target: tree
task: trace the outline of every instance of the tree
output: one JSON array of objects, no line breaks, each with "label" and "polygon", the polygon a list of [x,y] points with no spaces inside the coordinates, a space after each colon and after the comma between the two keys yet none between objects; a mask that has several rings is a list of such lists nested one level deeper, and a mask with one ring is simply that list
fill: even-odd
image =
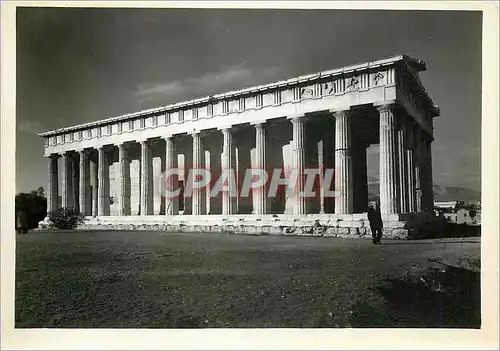
[{"label": "tree", "polygon": [[36,190],[34,190],[29,193],[20,193],[16,195],[15,200],[15,209],[16,215],[20,212],[24,213],[26,217],[27,224],[27,228],[31,229],[38,226],[38,222],[44,219],[47,213],[47,202],[44,191],[43,187],[40,187]]}]

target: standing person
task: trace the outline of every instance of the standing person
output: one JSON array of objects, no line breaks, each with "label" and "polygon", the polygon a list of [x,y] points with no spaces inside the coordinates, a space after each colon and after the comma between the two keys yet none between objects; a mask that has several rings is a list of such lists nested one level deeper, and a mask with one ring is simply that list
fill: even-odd
[{"label": "standing person", "polygon": [[27,216],[25,211],[19,210],[16,215],[16,232],[19,234],[23,233],[27,233],[28,229]]},{"label": "standing person", "polygon": [[372,237],[373,243],[377,245],[381,243],[382,232],[383,224],[381,216],[380,208],[378,202],[374,203],[376,204],[371,204],[368,210],[368,219],[370,223],[371,233],[372,231]]}]

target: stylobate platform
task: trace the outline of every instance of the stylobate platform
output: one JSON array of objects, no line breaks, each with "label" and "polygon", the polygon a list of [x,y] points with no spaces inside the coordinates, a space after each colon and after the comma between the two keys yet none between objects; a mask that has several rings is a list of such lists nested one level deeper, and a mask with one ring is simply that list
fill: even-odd
[{"label": "stylobate platform", "polygon": [[[86,217],[84,223],[79,225],[77,229],[96,230],[142,230],[168,232],[192,232],[225,233],[260,235],[299,235],[341,237],[371,238],[371,232],[366,213],[361,214],[342,215],[330,214],[290,215],[203,215],[196,216],[186,215],[167,216],[163,215],[151,216],[114,216]],[[384,237],[406,239],[408,235],[403,215],[384,215]]]}]

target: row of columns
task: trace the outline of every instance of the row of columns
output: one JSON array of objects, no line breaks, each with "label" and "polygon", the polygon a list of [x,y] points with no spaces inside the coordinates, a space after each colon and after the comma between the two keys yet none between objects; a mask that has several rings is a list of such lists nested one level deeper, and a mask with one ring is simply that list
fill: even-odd
[{"label": "row of columns", "polygon": [[[418,127],[403,116],[394,104],[378,106],[380,120],[380,198],[381,212],[387,214],[418,212],[432,205],[432,178],[430,140],[422,139],[422,133],[415,133]],[[97,184],[97,201],[92,201],[90,191],[90,164],[88,150],[79,150],[79,172],[72,168],[69,155],[63,153],[62,186],[62,207],[76,207],[76,197],[81,212],[87,214],[96,213],[100,216],[109,215],[109,169],[104,147],[98,147]],[[353,151],[349,110],[333,111],[335,122],[334,158],[335,162],[335,213],[342,214],[353,213]],[[293,166],[298,172],[294,198],[293,214],[306,214],[306,197],[298,195],[304,190],[305,138],[305,116],[291,118],[293,128],[292,153]],[[147,140],[141,141],[140,194],[139,214],[144,215],[153,214],[152,150]],[[131,215],[131,205],[130,162],[126,145],[118,144],[118,159],[120,167],[119,194],[119,215]],[[236,172],[233,137],[231,128],[222,128],[223,142],[221,166],[223,172]],[[255,124],[255,166],[260,169],[266,169],[266,129],[265,122]],[[57,208],[58,186],[57,155],[49,157],[48,210]],[[192,133],[192,168],[203,168],[203,141],[198,130]],[[257,189],[253,189],[253,214],[267,214],[267,194],[265,185]],[[177,153],[174,136],[165,136],[165,169],[177,168]],[[202,215],[206,196],[204,188],[193,188],[191,214]],[[231,196],[229,191],[223,191],[222,196],[222,214],[233,214],[236,208],[235,198]],[[178,197],[165,197],[165,214],[172,215],[179,213]],[[176,175],[166,178],[166,188],[171,191],[178,189],[178,179]],[[78,196],[71,196],[73,179],[78,172]],[[235,178],[229,175],[227,189],[233,189],[236,185],[232,183]],[[91,203],[96,204],[97,210],[90,208]],[[320,170],[322,161],[322,155],[318,160]],[[325,203],[322,195],[320,202]],[[322,186],[320,190],[323,195],[324,191]]]}]

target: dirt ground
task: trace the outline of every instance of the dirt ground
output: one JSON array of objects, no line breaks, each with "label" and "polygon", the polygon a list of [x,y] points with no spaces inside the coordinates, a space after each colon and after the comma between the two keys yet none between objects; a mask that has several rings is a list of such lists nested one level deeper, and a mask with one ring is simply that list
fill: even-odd
[{"label": "dirt ground", "polygon": [[16,265],[16,327],[191,328],[338,327],[480,327],[480,287],[479,283],[480,239],[461,239],[402,241],[385,241],[377,247],[369,240],[353,239],[215,234],[172,234],[149,232],[112,232],[57,231],[53,232],[32,232],[17,236]]}]

